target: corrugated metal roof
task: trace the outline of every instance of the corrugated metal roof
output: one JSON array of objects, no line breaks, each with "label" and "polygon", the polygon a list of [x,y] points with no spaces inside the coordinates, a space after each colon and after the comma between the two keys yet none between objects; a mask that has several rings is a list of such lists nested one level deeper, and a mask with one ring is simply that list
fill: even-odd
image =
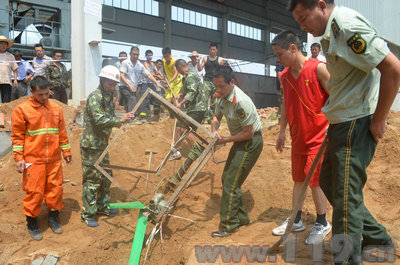
[{"label": "corrugated metal roof", "polygon": [[344,6],[348,7],[357,11],[367,18],[376,28],[381,36],[386,39],[400,46],[400,7],[399,0],[336,0],[335,4],[340,6]]}]

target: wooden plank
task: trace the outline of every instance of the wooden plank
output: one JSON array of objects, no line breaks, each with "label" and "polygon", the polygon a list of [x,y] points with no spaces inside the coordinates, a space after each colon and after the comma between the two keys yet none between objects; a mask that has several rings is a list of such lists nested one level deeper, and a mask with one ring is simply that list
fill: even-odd
[{"label": "wooden plank", "polygon": [[186,187],[190,187],[189,186],[196,177],[197,175],[203,168],[208,162],[210,160],[211,156],[207,154],[207,156],[205,158],[196,169],[192,175],[189,180],[186,184]]},{"label": "wooden plank", "polygon": [[197,131],[192,130],[191,133],[192,133],[200,140],[205,144],[208,145],[208,143],[206,139],[205,139],[196,132]]},{"label": "wooden plank", "polygon": [[[163,104],[164,108],[165,107],[174,114],[175,114],[182,117],[200,129],[204,132],[210,137],[213,138],[214,136],[214,134],[205,128],[199,123],[185,113],[181,110],[174,106],[165,99],[159,95],[155,92],[151,90],[149,93]],[[185,122],[183,123],[187,125],[187,123]]]},{"label": "wooden plank", "polygon": [[139,100],[134,107],[131,112],[135,113],[143,102],[145,98],[146,98],[149,93],[150,90],[151,92],[151,88],[148,88]]}]

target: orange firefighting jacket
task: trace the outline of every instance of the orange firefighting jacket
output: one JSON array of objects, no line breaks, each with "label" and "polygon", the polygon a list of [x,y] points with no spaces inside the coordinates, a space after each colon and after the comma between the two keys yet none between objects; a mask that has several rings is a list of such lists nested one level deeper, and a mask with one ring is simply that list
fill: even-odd
[{"label": "orange firefighting jacket", "polygon": [[15,161],[25,160],[25,163],[34,163],[36,164],[51,163],[61,159],[61,150],[64,157],[71,155],[65,124],[61,107],[57,104],[48,100],[45,104],[37,103],[32,95],[29,100],[17,106],[12,113],[12,132],[11,137]]}]

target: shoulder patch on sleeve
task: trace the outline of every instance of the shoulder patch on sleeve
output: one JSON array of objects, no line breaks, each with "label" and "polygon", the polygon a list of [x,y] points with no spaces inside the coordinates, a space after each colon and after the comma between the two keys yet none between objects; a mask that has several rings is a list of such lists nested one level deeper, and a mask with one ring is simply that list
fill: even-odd
[{"label": "shoulder patch on sleeve", "polygon": [[340,30],[341,30],[335,19],[333,19],[331,23],[331,27],[333,32],[334,37],[337,38],[337,36]]},{"label": "shoulder patch on sleeve", "polygon": [[361,37],[361,34],[357,33],[355,33],[352,37],[348,39],[347,43],[350,48],[357,54],[361,54],[365,52],[367,47],[366,41]]},{"label": "shoulder patch on sleeve", "polygon": [[243,109],[244,108],[238,108],[236,111],[237,114],[240,119],[244,119],[245,117],[245,113]]}]

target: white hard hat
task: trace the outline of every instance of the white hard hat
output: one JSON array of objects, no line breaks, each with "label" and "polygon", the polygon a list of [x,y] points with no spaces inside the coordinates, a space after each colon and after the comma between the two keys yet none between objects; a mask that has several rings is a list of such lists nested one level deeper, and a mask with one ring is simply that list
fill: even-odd
[{"label": "white hard hat", "polygon": [[101,77],[109,79],[115,81],[119,83],[120,81],[120,72],[117,67],[110,65],[106,65],[108,66],[103,67],[99,75],[99,77]]}]

